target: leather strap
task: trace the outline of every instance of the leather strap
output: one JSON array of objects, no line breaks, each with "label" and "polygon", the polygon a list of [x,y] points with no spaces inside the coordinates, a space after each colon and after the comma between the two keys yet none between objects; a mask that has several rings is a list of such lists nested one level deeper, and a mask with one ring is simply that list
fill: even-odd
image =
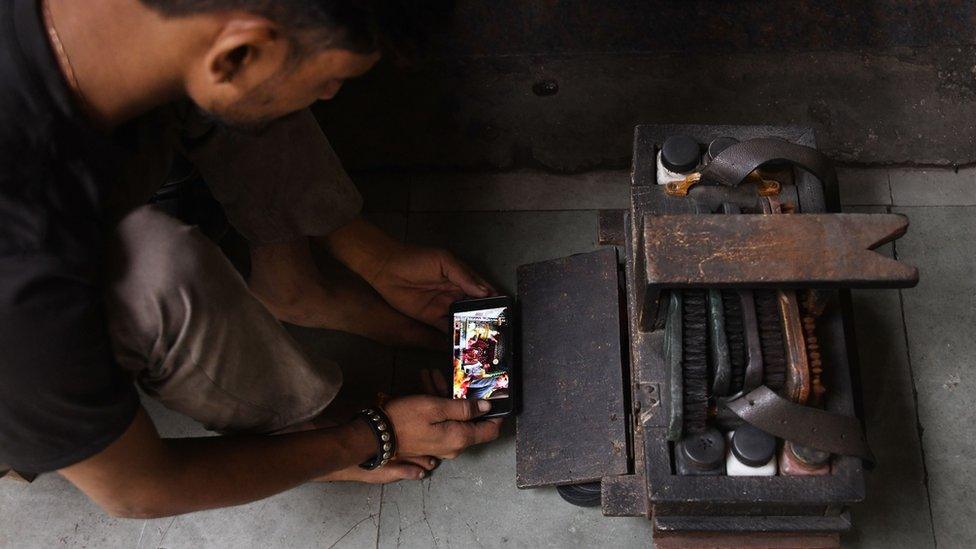
[{"label": "leather strap", "polygon": [[729,146],[709,162],[701,172],[701,179],[704,184],[721,185],[735,187],[745,180],[749,174],[758,168],[770,162],[790,162],[810,172],[829,188],[836,183],[836,172],[831,162],[818,150],[776,138],[759,138],[745,141]]},{"label": "leather strap", "polygon": [[836,414],[815,408],[798,405],[780,396],[766,386],[762,386],[737,399],[727,402],[726,406],[741,419],[770,434],[791,442],[836,454],[860,457],[874,463],[874,457],[868,445],[859,421],[853,417]]}]

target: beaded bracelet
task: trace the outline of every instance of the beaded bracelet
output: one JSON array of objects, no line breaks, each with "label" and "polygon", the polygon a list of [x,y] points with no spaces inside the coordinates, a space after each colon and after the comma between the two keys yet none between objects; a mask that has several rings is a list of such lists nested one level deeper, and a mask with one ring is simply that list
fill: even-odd
[{"label": "beaded bracelet", "polygon": [[377,442],[377,453],[371,459],[359,465],[362,469],[374,470],[387,464],[396,452],[396,438],[392,423],[384,412],[379,407],[363,409],[358,415],[362,416],[373,433]]}]

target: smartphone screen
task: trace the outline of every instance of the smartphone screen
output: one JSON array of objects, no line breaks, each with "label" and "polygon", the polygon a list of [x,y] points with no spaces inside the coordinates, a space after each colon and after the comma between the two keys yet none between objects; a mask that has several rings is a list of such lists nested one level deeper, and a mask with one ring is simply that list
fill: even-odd
[{"label": "smartphone screen", "polygon": [[[484,399],[493,400],[510,399],[512,395],[512,344],[510,340],[512,316],[510,300],[502,299],[484,300],[489,307],[467,310],[455,310],[453,314],[453,397],[460,399]],[[473,302],[458,302],[459,308],[464,309],[479,303]]]}]

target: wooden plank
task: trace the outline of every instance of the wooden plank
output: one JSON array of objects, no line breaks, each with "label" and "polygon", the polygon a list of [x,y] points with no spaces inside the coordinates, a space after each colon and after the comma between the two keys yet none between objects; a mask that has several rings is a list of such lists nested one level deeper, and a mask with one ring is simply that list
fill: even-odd
[{"label": "wooden plank", "polygon": [[590,253],[522,266],[518,270],[518,281],[522,337],[522,408],[516,422],[516,481],[519,488],[597,481],[606,476],[620,475],[628,472],[627,429],[621,347],[621,325],[616,250],[609,248]]},{"label": "wooden plank", "polygon": [[606,477],[601,482],[601,495],[602,511],[605,516],[639,516],[648,517],[649,509],[645,478],[641,474]]},{"label": "wooden plank", "polygon": [[616,245],[623,246],[626,242],[627,237],[625,227],[626,210],[600,210],[598,213],[598,242],[602,245]]},{"label": "wooden plank", "polygon": [[645,272],[648,285],[660,288],[717,287],[806,287],[897,288],[914,286],[918,281],[918,269],[876,253],[872,250],[903,235],[907,229],[907,217],[891,214],[806,214],[784,215],[680,215],[644,215],[644,236]]},{"label": "wooden plank", "polygon": [[766,549],[834,549],[840,547],[839,535],[835,533],[818,533],[814,534],[794,533],[757,533],[739,534],[706,532],[702,533],[692,532],[656,534],[654,540],[654,547],[661,549]]},{"label": "wooden plank", "polygon": [[838,533],[850,531],[852,527],[850,512],[846,511],[835,515],[813,515],[737,516],[727,515],[697,516],[654,516],[653,521],[656,538],[673,533],[736,533],[740,534],[753,533]]}]

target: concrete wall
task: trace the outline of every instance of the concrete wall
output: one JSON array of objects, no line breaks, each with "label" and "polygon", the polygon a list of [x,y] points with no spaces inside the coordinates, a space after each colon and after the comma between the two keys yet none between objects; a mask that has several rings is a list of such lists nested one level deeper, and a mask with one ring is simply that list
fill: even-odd
[{"label": "concrete wall", "polygon": [[810,125],[816,129],[822,147],[841,162],[871,164],[961,165],[976,162],[976,2],[942,0],[719,1],[715,0],[653,1],[461,0],[445,11],[446,22],[434,36],[429,58],[409,70],[385,62],[363,80],[349,83],[335,100],[316,106],[318,116],[350,169],[503,169],[528,166],[570,172],[603,167],[626,167],[629,161],[633,126],[638,123],[667,122]]}]

